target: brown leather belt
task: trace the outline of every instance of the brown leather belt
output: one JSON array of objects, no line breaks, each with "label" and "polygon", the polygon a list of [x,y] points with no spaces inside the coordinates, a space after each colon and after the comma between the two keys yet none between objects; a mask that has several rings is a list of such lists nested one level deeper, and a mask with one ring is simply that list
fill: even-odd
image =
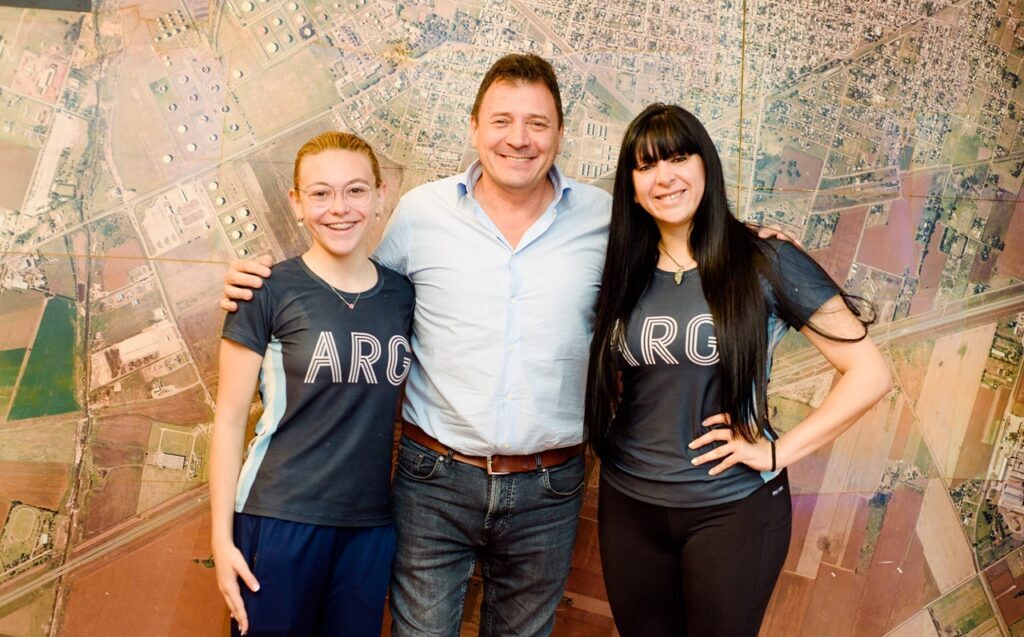
[{"label": "brown leather belt", "polygon": [[584,450],[584,442],[572,446],[546,450],[535,454],[519,455],[469,456],[448,448],[417,426],[407,421],[403,421],[402,434],[411,440],[431,450],[460,462],[484,469],[491,475],[536,471],[539,467],[548,468],[558,466],[579,455]]}]

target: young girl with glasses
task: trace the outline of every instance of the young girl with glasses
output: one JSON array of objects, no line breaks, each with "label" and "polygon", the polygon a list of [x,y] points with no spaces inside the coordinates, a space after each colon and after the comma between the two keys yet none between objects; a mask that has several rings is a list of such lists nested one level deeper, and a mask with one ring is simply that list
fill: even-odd
[{"label": "young girl with glasses", "polygon": [[[212,541],[218,584],[232,615],[232,634],[315,636],[325,635],[379,636],[395,541],[388,496],[395,408],[411,359],[408,337],[415,298],[408,279],[369,260],[368,230],[378,222],[386,190],[375,154],[366,142],[349,133],[327,132],[301,146],[294,164],[294,186],[289,193],[292,210],[313,241],[306,253],[273,266],[271,276],[224,323],[210,470]],[[241,451],[257,379],[264,411],[242,461]]]}]

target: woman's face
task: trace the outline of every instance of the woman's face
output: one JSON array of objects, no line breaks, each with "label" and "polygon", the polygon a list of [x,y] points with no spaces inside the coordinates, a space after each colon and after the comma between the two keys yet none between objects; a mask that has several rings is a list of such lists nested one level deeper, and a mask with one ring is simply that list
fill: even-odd
[{"label": "woman's face", "polygon": [[307,229],[314,242],[313,249],[321,249],[333,256],[347,256],[365,248],[367,229],[372,222],[384,194],[384,184],[376,188],[374,175],[369,159],[361,152],[333,149],[302,157],[299,169],[299,188],[291,190],[289,194],[295,214]]},{"label": "woman's face", "polygon": [[695,154],[677,156],[648,163],[639,160],[632,174],[636,200],[644,210],[652,216],[662,232],[682,230],[688,232],[695,213],[703,197],[705,186],[705,173],[704,164],[700,156]]}]

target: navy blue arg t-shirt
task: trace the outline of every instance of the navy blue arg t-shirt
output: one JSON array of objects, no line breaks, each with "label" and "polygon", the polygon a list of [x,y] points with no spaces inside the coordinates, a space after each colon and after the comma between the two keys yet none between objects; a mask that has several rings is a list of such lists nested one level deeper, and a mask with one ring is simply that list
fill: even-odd
[{"label": "navy blue arg t-shirt", "polygon": [[[249,303],[239,303],[239,311],[227,314],[222,335],[264,356],[259,378],[264,411],[248,448],[238,481],[235,510],[243,513],[325,526],[375,526],[391,522],[389,486],[394,417],[401,386],[413,360],[409,340],[415,295],[411,283],[400,274],[377,265],[378,283],[358,297],[354,309],[349,309],[327,283],[314,274],[299,256],[277,264]],[[357,294],[341,292],[348,303],[356,299]]]},{"label": "navy blue arg t-shirt", "polygon": [[[679,286],[675,284],[672,272],[658,271],[632,313],[618,348],[624,391],[613,425],[612,456],[602,465],[603,477],[621,492],[643,502],[670,507],[693,507],[717,505],[746,497],[777,474],[756,471],[740,463],[715,476],[707,475],[714,462],[693,467],[691,460],[715,448],[712,444],[696,450],[688,449],[704,419],[722,411],[718,362],[718,342],[713,321],[696,268],[685,273]],[[795,316],[784,318],[778,299],[766,289],[768,308],[769,370],[771,353],[790,326],[799,330],[826,301],[840,292],[838,287],[803,251],[788,243],[770,240],[769,258]]]}]

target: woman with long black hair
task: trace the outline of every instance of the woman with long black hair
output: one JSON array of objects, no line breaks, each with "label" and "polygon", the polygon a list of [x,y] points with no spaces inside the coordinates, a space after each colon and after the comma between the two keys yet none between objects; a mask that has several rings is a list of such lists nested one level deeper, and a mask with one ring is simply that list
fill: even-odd
[{"label": "woman with long black hair", "polygon": [[[677,106],[654,104],[645,109],[627,128],[618,161],[607,255],[598,302],[589,368],[586,419],[589,438],[602,461],[599,510],[601,558],[613,616],[622,637],[755,637],[790,544],[791,509],[785,468],[831,441],[890,391],[889,368],[866,333],[870,306],[844,293],[812,259],[791,243],[761,239],[730,213],[719,156],[706,130],[692,114]],[[819,408],[781,437],[768,423],[767,387],[772,351],[789,327],[800,330],[841,375]]]}]

